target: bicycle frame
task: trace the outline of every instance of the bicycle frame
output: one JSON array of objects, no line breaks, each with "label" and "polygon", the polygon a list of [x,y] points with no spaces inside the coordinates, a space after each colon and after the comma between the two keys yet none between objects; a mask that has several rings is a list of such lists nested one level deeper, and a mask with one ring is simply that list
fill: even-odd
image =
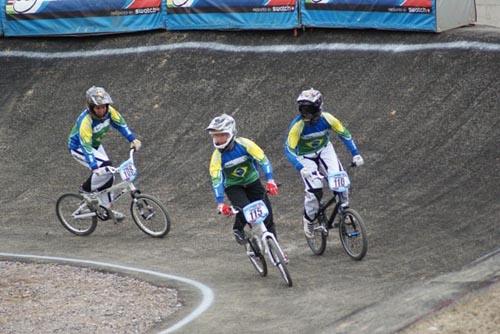
[{"label": "bicycle frame", "polygon": [[277,246],[280,253],[285,257],[282,249],[274,235],[274,234],[268,231],[264,223],[264,221],[268,215],[269,212],[265,204],[262,200],[260,200],[249,204],[243,208],[243,212],[248,224],[251,226],[252,233],[258,237],[258,246],[262,252],[262,243],[264,246],[264,251],[268,256],[274,266],[278,265],[270,254],[269,247],[266,241],[269,237],[273,240]]},{"label": "bicycle frame", "polygon": [[[133,154],[135,150],[131,148],[129,155],[129,159],[125,161],[117,168],[112,167],[109,169],[109,173],[114,174],[119,174],[122,181],[104,190],[87,194],[82,194],[84,198],[90,206],[98,204],[98,207],[104,206],[101,199],[103,195],[111,193],[113,196],[111,203],[115,202],[124,194],[130,192],[133,196],[138,191],[132,182],[136,179],[137,173],[133,160]],[[85,218],[82,216],[90,217],[96,215],[96,212],[78,215],[78,218]]]},{"label": "bicycle frame", "polygon": [[332,204],[336,204],[335,205],[334,209],[327,221],[327,226],[331,227],[336,217],[340,210],[340,201],[337,200],[338,194],[334,193],[334,197],[333,195],[325,204],[320,205],[316,219],[318,218],[320,214],[325,214],[326,217],[326,209],[332,205]]},{"label": "bicycle frame", "polygon": [[[341,171],[336,173],[330,174],[327,177],[329,189],[333,192],[333,196],[324,204],[320,204],[319,210],[315,220],[317,220],[320,215],[325,214],[327,208],[331,206],[334,202],[336,204],[332,213],[329,218],[327,222],[327,228],[331,228],[332,225],[337,215],[341,210],[339,192],[347,191],[350,186],[350,180],[345,171]],[[319,179],[324,179],[325,177],[318,173],[316,176]]]}]

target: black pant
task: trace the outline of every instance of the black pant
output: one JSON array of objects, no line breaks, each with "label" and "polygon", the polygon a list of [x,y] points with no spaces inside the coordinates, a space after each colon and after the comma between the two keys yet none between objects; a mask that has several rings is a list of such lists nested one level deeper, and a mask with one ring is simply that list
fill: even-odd
[{"label": "black pant", "polygon": [[[269,210],[269,214],[265,219],[264,223],[268,231],[276,235],[271,204],[266,192],[261,183],[260,180],[254,182],[247,185],[239,185],[229,186],[224,190],[232,205],[242,208],[251,203],[258,200],[263,200]],[[241,209],[240,211],[236,216],[233,228],[242,231],[246,223],[246,220]]]}]

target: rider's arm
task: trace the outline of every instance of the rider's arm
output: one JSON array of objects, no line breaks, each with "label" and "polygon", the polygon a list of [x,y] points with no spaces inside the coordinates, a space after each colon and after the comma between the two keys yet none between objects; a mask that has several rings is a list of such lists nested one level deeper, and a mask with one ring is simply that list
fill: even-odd
[{"label": "rider's arm", "polygon": [[343,125],[339,120],[329,113],[323,111],[322,115],[325,119],[330,125],[332,129],[339,137],[351,153],[353,157],[354,156],[359,154],[357,147],[349,131]]},{"label": "rider's arm", "polygon": [[92,128],[92,121],[90,116],[86,116],[88,117],[83,118],[80,124],[79,129],[79,135],[82,151],[89,166],[92,170],[97,169],[98,165],[93,152],[92,139],[93,135]]},{"label": "rider's arm", "polygon": [[132,142],[136,137],[134,133],[129,129],[124,119],[120,113],[114,108],[111,106],[109,106],[109,110],[111,121],[111,125],[120,132],[122,136],[123,136],[130,142]]},{"label": "rider's arm", "polygon": [[219,150],[214,150],[211,159],[209,169],[210,174],[212,183],[212,186],[217,204],[220,204],[224,202],[224,180],[222,170],[222,165],[221,154]]},{"label": "rider's arm", "polygon": [[244,146],[249,155],[255,159],[258,163],[263,171],[267,180],[272,180],[273,178],[272,166],[269,160],[266,156],[264,152],[257,144],[250,140],[245,138],[240,137],[236,139],[238,143]]},{"label": "rider's arm", "polygon": [[298,159],[296,152],[296,148],[298,144],[304,125],[304,123],[299,116],[293,120],[289,128],[289,131],[285,145],[285,154],[287,158],[298,171],[299,171],[304,167]]}]

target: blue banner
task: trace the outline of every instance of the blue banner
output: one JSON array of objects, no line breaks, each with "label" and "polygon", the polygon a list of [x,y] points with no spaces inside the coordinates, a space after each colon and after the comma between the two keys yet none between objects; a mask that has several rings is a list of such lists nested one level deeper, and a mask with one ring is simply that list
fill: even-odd
[{"label": "blue banner", "polygon": [[5,18],[5,0],[0,0],[0,36],[3,36],[4,34],[4,29],[3,29]]},{"label": "blue banner", "polygon": [[297,0],[167,0],[167,21],[166,25],[168,30],[205,29],[289,29],[298,27],[298,11]]},{"label": "blue banner", "polygon": [[6,36],[25,36],[48,35],[83,34],[127,32],[164,28],[165,11],[162,7],[162,0],[6,0],[5,7],[4,32]]},{"label": "blue banner", "polygon": [[367,28],[384,29],[436,31],[436,9],[435,0],[303,0],[301,3],[301,23],[307,27],[327,27],[350,28]]}]

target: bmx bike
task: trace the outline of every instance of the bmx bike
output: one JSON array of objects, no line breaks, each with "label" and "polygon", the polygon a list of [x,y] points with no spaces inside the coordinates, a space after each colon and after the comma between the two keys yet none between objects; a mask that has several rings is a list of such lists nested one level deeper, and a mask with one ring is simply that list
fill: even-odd
[{"label": "bmx bike", "polygon": [[[313,222],[313,238],[306,238],[307,244],[315,255],[322,255],[326,247],[329,230],[338,227],[340,240],[343,248],[347,255],[356,260],[361,260],[366,255],[368,247],[367,235],[365,225],[359,213],[355,210],[349,207],[342,205],[340,193],[347,191],[350,185],[349,177],[345,171],[339,171],[341,172],[329,174],[328,179],[329,188],[333,191],[333,196],[325,203],[320,203],[319,211]],[[335,205],[330,215],[328,215],[327,210],[331,205]],[[315,176],[321,179],[325,177],[318,173]]]},{"label": "bmx bike", "polygon": [[129,159],[125,161],[118,167],[105,167],[108,172],[114,174],[119,174],[122,181],[111,187],[101,191],[86,193],[65,193],[60,196],[56,203],[56,215],[61,224],[70,232],[79,236],[86,236],[91,234],[96,228],[98,220],[104,221],[111,220],[115,223],[119,223],[110,207],[103,204],[101,198],[109,194],[115,203],[123,194],[130,193],[131,197],[130,208],[131,215],[136,225],[146,234],[156,238],[161,238],[169,233],[171,222],[166,209],[162,203],[156,198],[147,194],[143,194],[134,186],[133,181],[137,178],[138,174],[137,169],[134,164],[133,154],[135,150],[131,149],[129,153]]},{"label": "bmx bike", "polygon": [[[249,234],[247,241],[251,251],[246,253],[250,261],[261,277],[267,276],[267,263],[264,254],[267,254],[270,263],[277,268],[285,282],[290,288],[293,284],[291,277],[287,267],[288,260],[273,233],[269,232],[265,226],[264,221],[269,214],[269,210],[263,200],[259,200],[246,205],[242,210],[247,222],[250,227]],[[239,208],[233,206],[233,214],[239,213]]]}]

